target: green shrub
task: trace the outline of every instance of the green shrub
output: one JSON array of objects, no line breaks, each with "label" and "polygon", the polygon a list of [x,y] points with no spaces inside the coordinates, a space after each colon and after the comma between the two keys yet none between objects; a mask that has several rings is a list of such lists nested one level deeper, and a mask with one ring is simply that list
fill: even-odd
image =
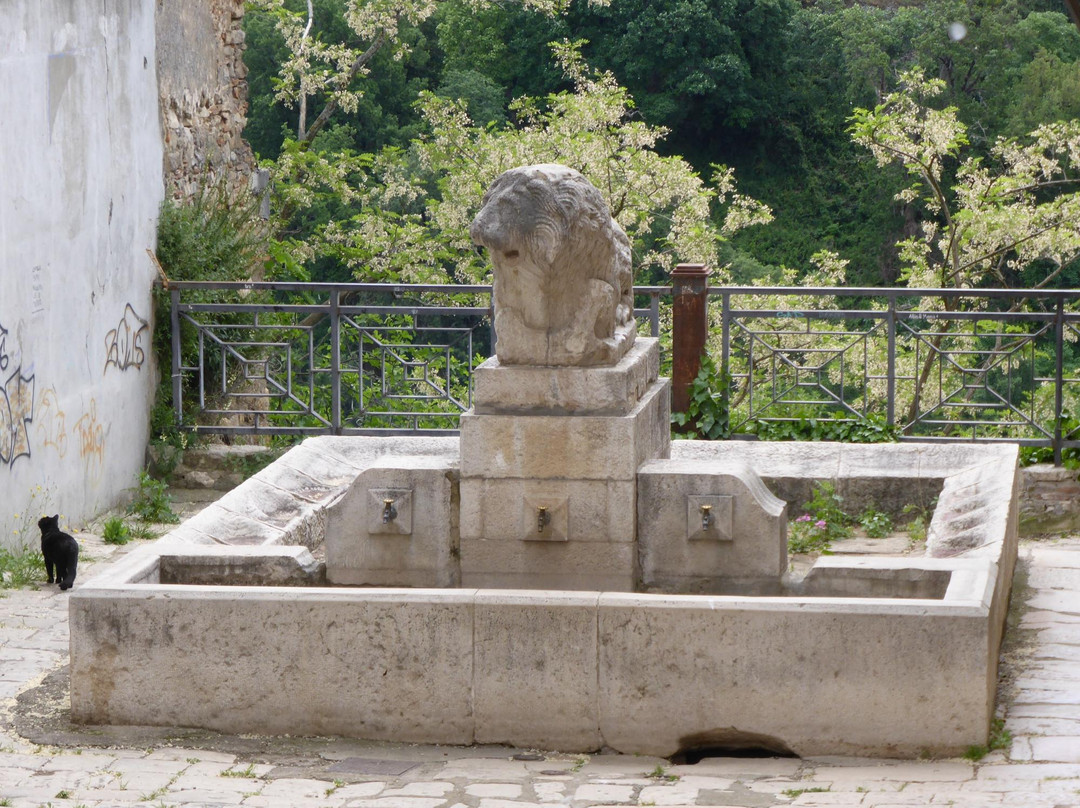
[{"label": "green shrub", "polygon": [[167,483],[154,479],[148,472],[142,471],[139,476],[139,492],[129,508],[129,512],[145,522],[160,523],[179,523],[179,518],[171,508],[171,499],[167,493]]},{"label": "green shrub", "polygon": [[855,419],[849,413],[835,413],[809,416],[800,413],[781,420],[757,420],[749,425],[748,430],[763,440],[774,441],[831,441],[851,443],[869,443],[896,442],[901,430],[895,425],[889,425],[883,416],[868,414],[862,419]]},{"label": "green shrub", "polygon": [[972,761],[979,761],[991,751],[1010,749],[1012,742],[1012,737],[1010,731],[1006,729],[1004,719],[995,717],[992,721],[987,745],[975,745],[968,747],[963,756],[965,758]]},{"label": "green shrub", "polygon": [[926,540],[927,534],[927,526],[929,519],[929,513],[927,509],[916,505],[906,505],[902,512],[905,517],[909,519],[906,528],[909,537],[912,542],[921,542]]},{"label": "green shrub", "polygon": [[37,546],[27,545],[14,549],[8,549],[0,546],[0,589],[12,589],[28,587],[33,585],[45,577],[44,561],[41,553]]},{"label": "green shrub", "polygon": [[[242,281],[250,279],[255,268],[266,259],[266,225],[259,215],[259,198],[250,193],[230,194],[223,181],[214,185],[202,185],[192,198],[179,202],[167,197],[160,208],[155,255],[170,281]],[[172,407],[172,378],[166,371],[157,392],[151,415],[151,441],[183,450],[191,437],[178,427]],[[153,347],[160,368],[171,368],[172,338],[169,291],[157,285],[154,290],[157,327],[153,336]],[[182,355],[190,359],[198,350],[195,330],[182,322],[180,337]],[[186,292],[185,301],[195,303],[221,302],[213,292]],[[198,401],[190,379],[185,377],[185,401]],[[220,363],[212,357],[209,372],[220,371]],[[193,411],[184,413],[185,424],[193,419]],[[220,322],[239,322],[236,318],[221,317]],[[258,295],[251,295],[246,302],[256,302]]]},{"label": "green shrub", "polygon": [[122,545],[127,543],[131,538],[130,530],[121,518],[113,516],[109,518],[104,524],[102,537],[105,543],[117,545]]},{"label": "green shrub", "polygon": [[868,538],[882,538],[892,532],[893,526],[892,518],[886,513],[872,509],[869,509],[859,517],[859,523]]},{"label": "green shrub", "polygon": [[673,412],[670,418],[673,424],[686,430],[692,430],[690,437],[712,440],[724,439],[730,435],[729,414],[726,402],[727,379],[716,367],[707,353],[703,353],[700,363],[700,370],[690,386],[688,408],[687,413]]},{"label": "green shrub", "polygon": [[842,498],[835,491],[835,487],[832,482],[825,480],[815,484],[809,501],[803,514],[789,524],[788,537],[788,548],[791,553],[823,552],[827,550],[833,541],[850,537],[852,530],[850,525],[851,519],[841,508]]}]

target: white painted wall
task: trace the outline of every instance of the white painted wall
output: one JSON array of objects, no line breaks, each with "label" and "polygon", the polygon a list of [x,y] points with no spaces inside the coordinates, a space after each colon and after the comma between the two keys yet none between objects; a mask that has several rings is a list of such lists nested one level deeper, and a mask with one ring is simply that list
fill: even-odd
[{"label": "white painted wall", "polygon": [[154,248],[158,208],[163,195],[162,146],[155,67],[155,0],[0,0],[0,532],[0,543],[9,547],[21,539],[37,539],[36,519],[46,510],[62,513],[73,528],[114,503],[132,486],[143,461],[156,371],[151,354],[151,288],[155,272],[145,250]]}]

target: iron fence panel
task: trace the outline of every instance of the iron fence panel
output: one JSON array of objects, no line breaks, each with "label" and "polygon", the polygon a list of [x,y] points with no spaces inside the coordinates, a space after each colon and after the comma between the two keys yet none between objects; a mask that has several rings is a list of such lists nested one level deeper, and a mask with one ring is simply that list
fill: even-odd
[{"label": "iron fence panel", "polygon": [[[708,347],[726,379],[725,392],[732,428],[745,429],[755,423],[830,418],[860,423],[883,422],[898,431],[900,440],[1012,440],[1026,445],[1052,447],[1059,462],[1062,449],[1080,445],[1080,292],[1015,290],[714,287],[709,289],[712,338]],[[456,432],[459,415],[472,405],[472,371],[494,348],[489,286],[265,283],[204,283],[170,283],[174,405],[178,424],[194,420],[202,432],[270,434],[443,434]],[[671,287],[655,286],[634,289],[643,329],[667,344]]]}]

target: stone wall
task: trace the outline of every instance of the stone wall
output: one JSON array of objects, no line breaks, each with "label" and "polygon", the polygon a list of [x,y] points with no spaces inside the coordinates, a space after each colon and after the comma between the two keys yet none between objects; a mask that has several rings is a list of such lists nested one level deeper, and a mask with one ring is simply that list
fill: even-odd
[{"label": "stone wall", "polygon": [[155,62],[155,0],[99,0],[93,4],[64,0],[3,3],[0,15],[0,546],[38,541],[37,518],[45,512],[63,514],[62,524],[73,525],[116,502],[135,482],[143,460],[156,373],[151,350],[153,266],[146,252],[155,246],[156,219],[163,194],[161,135]]},{"label": "stone wall", "polygon": [[1080,483],[1077,470],[1045,464],[1039,464],[1022,469],[1021,480],[1021,532],[1025,535],[1034,535],[1042,533],[1062,533],[1080,530]]},{"label": "stone wall", "polygon": [[164,143],[163,174],[169,194],[175,198],[190,197],[202,183],[213,184],[224,177],[231,190],[247,189],[253,167],[253,154],[241,135],[246,124],[247,102],[246,67],[242,58],[245,34],[241,26],[244,9],[244,0],[157,0],[156,28],[157,48],[156,58],[160,96],[160,112]]}]

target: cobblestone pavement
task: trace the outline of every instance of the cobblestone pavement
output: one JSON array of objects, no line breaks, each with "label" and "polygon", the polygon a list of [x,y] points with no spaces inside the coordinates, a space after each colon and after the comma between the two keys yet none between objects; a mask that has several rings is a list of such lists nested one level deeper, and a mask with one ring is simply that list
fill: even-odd
[{"label": "cobblestone pavement", "polygon": [[[770,808],[777,806],[862,806],[869,808],[928,806],[1051,808],[1080,804],[1080,538],[1023,543],[1016,596],[1027,605],[1018,624],[1009,628],[1005,719],[1012,745],[974,762],[961,759],[922,761],[847,759],[708,758],[695,765],[675,765],[661,759],[611,755],[541,755],[503,748],[421,747],[313,739],[301,746],[275,741],[223,737],[214,743],[118,735],[106,749],[101,739],[38,745],[15,733],[16,695],[37,689],[47,674],[55,678],[67,663],[67,599],[54,588],[0,594],[0,806],[214,806],[396,808],[529,808],[558,805],[574,808],[632,805]],[[84,556],[104,555],[111,547],[87,546]]]}]

